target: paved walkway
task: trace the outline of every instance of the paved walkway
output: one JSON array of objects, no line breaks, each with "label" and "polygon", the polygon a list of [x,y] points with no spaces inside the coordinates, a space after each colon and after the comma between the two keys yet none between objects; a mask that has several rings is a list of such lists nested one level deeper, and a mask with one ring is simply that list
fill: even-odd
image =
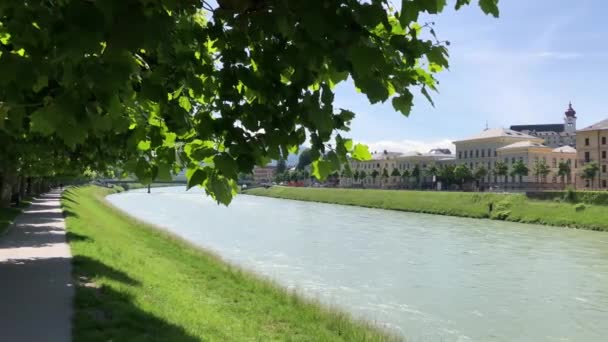
[{"label": "paved walkway", "polygon": [[71,255],[65,233],[65,223],[60,206],[60,191],[54,190],[38,198],[17,218],[7,234],[0,237],[0,341],[22,342],[55,341],[62,342],[71,340],[71,326],[73,291],[71,275]]}]

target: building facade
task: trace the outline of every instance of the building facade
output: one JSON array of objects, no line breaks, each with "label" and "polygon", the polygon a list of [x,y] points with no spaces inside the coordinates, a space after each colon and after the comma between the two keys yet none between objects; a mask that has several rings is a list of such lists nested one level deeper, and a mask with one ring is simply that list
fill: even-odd
[{"label": "building facade", "polygon": [[[403,153],[385,151],[381,153],[372,153],[372,160],[364,161],[351,160],[350,164],[352,172],[359,174],[363,173],[365,177],[342,177],[340,180],[340,186],[354,186],[388,188],[393,188],[406,186],[417,187],[421,186],[428,187],[433,186],[433,178],[427,172],[432,166],[439,167],[446,164],[452,164],[454,161],[454,157],[449,149],[443,148],[433,149],[426,153],[415,152]],[[401,176],[405,173],[406,177]]]},{"label": "building facade", "polygon": [[508,129],[500,128],[494,128],[490,129],[486,129],[474,136],[468,138],[453,142],[456,147],[456,164],[463,164],[473,171],[483,166],[487,171],[487,176],[479,181],[486,183],[498,182],[499,180],[494,178],[493,171],[497,161],[500,160],[498,156],[498,150],[503,147],[519,142],[523,142],[527,141],[541,144],[543,139],[520,132]]},{"label": "building facade", "polygon": [[544,139],[544,144],[551,147],[569,146],[576,147],[576,111],[572,108],[572,104],[570,103],[568,108],[565,112],[563,118],[564,124],[548,124],[526,125],[515,125],[510,127],[510,129],[516,131],[540,138]]},{"label": "building facade", "polygon": [[[485,177],[477,180],[480,184],[503,186],[512,185],[534,187],[548,187],[552,184],[557,188],[562,188],[567,184],[573,184],[578,164],[576,150],[571,146],[553,147],[545,145],[543,138],[526,134],[515,130],[499,128],[485,130],[474,136],[454,142],[456,149],[456,165],[465,165],[473,172],[482,167],[487,171]],[[549,167],[549,174],[541,179],[533,173],[538,162],[543,162]],[[513,166],[520,161],[528,168],[528,175],[517,176],[512,174]],[[496,167],[498,162],[504,163],[508,170],[508,176],[497,176]],[[570,172],[562,177],[558,174],[560,162],[570,163]]]},{"label": "building facade", "polygon": [[276,168],[275,166],[271,166],[261,167],[256,166],[253,170],[253,175],[254,183],[268,183],[273,181],[276,172]]},{"label": "building facade", "polygon": [[[525,183],[530,183],[548,185],[555,185],[556,188],[561,188],[566,185],[570,184],[574,184],[574,175],[576,174],[578,166],[576,149],[572,147],[568,146],[553,148],[537,142],[525,141],[521,141],[497,149],[498,160],[503,162],[512,170],[514,164],[521,160],[528,169],[528,174],[521,177],[511,174],[506,177],[500,177],[494,176],[494,183],[500,184],[503,183],[510,184]],[[537,163],[543,163],[548,167],[546,175],[539,174],[535,174],[535,170]],[[559,163],[567,163],[570,172],[564,175],[559,175]]]},{"label": "building facade", "polygon": [[[608,189],[608,118],[597,123],[577,131],[577,156],[580,167],[577,174],[577,188],[582,189],[600,189],[604,190]],[[585,166],[594,164],[597,164],[597,170],[593,179],[586,177],[584,173]]]}]

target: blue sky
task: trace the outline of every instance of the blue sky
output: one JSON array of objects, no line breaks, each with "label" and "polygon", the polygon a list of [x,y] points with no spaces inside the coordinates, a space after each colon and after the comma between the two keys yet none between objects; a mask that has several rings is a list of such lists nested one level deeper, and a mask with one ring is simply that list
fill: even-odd
[{"label": "blue sky", "polygon": [[438,75],[440,93],[434,95],[434,109],[422,95],[415,97],[415,105],[410,116],[406,118],[393,110],[390,103],[369,105],[365,96],[357,93],[350,82],[336,88],[336,105],[357,112],[349,137],[368,144],[372,150],[388,149],[405,151],[416,150],[423,152],[432,147],[449,147],[449,141],[471,135],[483,129],[487,120],[489,127],[507,127],[513,124],[544,123],[560,123],[570,100],[578,114],[577,126],[581,128],[608,117],[607,91],[608,63],[608,21],[605,17],[608,5],[604,0],[500,0],[501,17],[497,19],[483,14],[476,5],[455,12],[451,0],[450,9],[438,16],[429,16],[427,20],[436,22],[435,29],[440,39],[450,41],[450,69]]}]

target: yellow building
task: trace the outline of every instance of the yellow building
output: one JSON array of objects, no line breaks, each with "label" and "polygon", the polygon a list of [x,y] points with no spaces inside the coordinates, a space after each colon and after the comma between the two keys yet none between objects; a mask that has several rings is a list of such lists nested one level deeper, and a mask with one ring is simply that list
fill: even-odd
[{"label": "yellow building", "polygon": [[[482,179],[478,180],[478,186],[496,186],[503,187],[508,186],[520,188],[562,188],[567,184],[574,183],[574,176],[577,165],[576,150],[569,146],[564,146],[555,148],[545,145],[542,137],[534,136],[510,129],[498,128],[486,129],[474,136],[454,142],[456,149],[456,165],[465,165],[473,172],[482,167],[487,171],[487,175]],[[514,176],[510,175],[513,165],[520,161],[529,169],[528,176]],[[544,161],[550,170],[549,174],[543,178],[534,175],[535,163]],[[560,162],[569,162],[571,171],[570,175],[562,177],[558,175],[558,167]],[[506,164],[509,174],[507,177],[495,175],[495,167],[499,161]]]},{"label": "yellow building", "polygon": [[[578,188],[596,189],[600,189],[604,190],[608,189],[608,174],[607,170],[608,161],[607,157],[608,153],[608,118],[597,123],[577,131],[576,139],[577,152],[579,165],[579,169],[577,173],[576,182]],[[592,165],[597,164],[597,171],[593,179],[585,178],[583,173],[586,165]]]},{"label": "yellow building", "polygon": [[[538,142],[526,141],[521,141],[497,149],[497,160],[503,161],[509,168],[510,170],[517,161],[522,161],[529,171],[527,176],[522,176],[521,183],[527,187],[538,188],[562,188],[566,185],[574,183],[574,176],[578,167],[576,149],[569,146],[554,148],[545,145]],[[505,178],[493,176],[495,184],[508,183],[515,184],[520,183],[519,177],[510,175]],[[534,172],[537,163],[544,163],[547,167],[548,174],[544,176]],[[565,163],[569,165],[570,173],[562,177],[559,173],[559,163]]]},{"label": "yellow building", "polygon": [[543,139],[509,129],[499,128],[493,128],[484,130],[478,134],[458,141],[454,141],[456,148],[456,165],[464,164],[472,171],[480,167],[484,167],[488,171],[488,175],[482,180],[483,183],[490,183],[498,181],[493,175],[494,166],[498,160],[498,149],[519,142],[543,143]]}]

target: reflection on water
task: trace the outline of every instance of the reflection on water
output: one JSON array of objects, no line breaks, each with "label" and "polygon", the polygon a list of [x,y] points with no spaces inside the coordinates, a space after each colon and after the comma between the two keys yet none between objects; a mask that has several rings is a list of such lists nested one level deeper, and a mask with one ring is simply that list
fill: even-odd
[{"label": "reflection on water", "polygon": [[219,206],[199,192],[185,192],[183,188],[160,188],[149,195],[143,190],[108,196],[110,202],[136,217],[161,226],[201,246],[213,250],[228,260],[265,275],[288,287],[399,331],[411,341],[605,341],[608,334],[608,233],[501,222],[379,210],[240,195],[229,207]]}]

